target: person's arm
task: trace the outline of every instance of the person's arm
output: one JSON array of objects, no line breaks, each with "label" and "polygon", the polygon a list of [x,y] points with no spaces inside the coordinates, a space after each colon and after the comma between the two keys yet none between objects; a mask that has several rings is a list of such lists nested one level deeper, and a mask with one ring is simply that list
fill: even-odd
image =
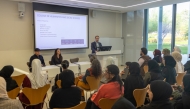
[{"label": "person's arm", "polygon": [[169,77],[168,76],[167,68],[163,68],[162,72],[162,76],[165,78]]},{"label": "person's arm", "polygon": [[98,103],[101,98],[104,98],[105,94],[107,91],[104,87],[104,83],[103,85],[101,85],[98,91],[92,95],[91,100],[92,101],[98,106],[99,104]]},{"label": "person's arm", "polygon": [[49,104],[50,109],[56,108],[55,105],[57,101],[57,98],[55,97],[60,96],[56,94],[56,90],[52,95],[50,99]]},{"label": "person's arm", "polygon": [[95,52],[96,51],[93,43],[95,42],[92,42],[91,44],[91,48],[92,52]]},{"label": "person's arm", "polygon": [[140,58],[138,62],[140,67],[142,67],[140,66],[144,63],[144,59],[142,58]]},{"label": "person's arm", "polygon": [[41,62],[42,60],[42,65],[45,66],[45,62],[43,56],[41,54],[41,60],[42,58]]},{"label": "person's arm", "polygon": [[51,59],[51,64],[54,65],[55,65],[55,59],[53,55]]},{"label": "person's arm", "polygon": [[29,66],[31,69],[31,65],[33,60],[33,56],[31,56],[29,62]]},{"label": "person's arm", "polygon": [[87,83],[86,78],[88,76],[90,76],[90,72],[87,70],[89,69],[87,69],[85,74],[82,79],[84,83]]}]

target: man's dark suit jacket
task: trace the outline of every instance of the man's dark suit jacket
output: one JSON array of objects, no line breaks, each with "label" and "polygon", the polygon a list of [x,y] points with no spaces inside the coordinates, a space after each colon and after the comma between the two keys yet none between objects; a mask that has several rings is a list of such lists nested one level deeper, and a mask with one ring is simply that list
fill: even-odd
[{"label": "man's dark suit jacket", "polygon": [[[92,53],[96,53],[97,49],[96,42],[92,42],[91,45],[91,47]],[[99,47],[102,47],[102,45],[99,41],[98,44],[99,42]]]}]

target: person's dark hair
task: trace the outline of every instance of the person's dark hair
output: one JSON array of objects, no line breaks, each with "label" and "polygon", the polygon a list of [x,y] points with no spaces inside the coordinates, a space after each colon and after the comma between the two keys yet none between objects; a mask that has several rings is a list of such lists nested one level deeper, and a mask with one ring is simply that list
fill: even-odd
[{"label": "person's dark hair", "polygon": [[33,51],[37,52],[41,50],[39,48],[34,48],[36,49]]},{"label": "person's dark hair", "polygon": [[96,59],[95,58],[92,62],[91,69],[92,67],[92,74],[95,78],[99,78],[101,76],[102,72],[102,68],[100,62]]},{"label": "person's dark hair", "polygon": [[95,36],[95,38],[100,36],[97,36],[99,35]]},{"label": "person's dark hair", "polygon": [[95,55],[91,55],[90,57],[90,61],[92,64],[93,60],[97,59]]},{"label": "person's dark hair", "polygon": [[132,62],[126,62],[125,64],[129,67],[131,63]]},{"label": "person's dark hair", "polygon": [[148,63],[148,71],[151,72],[157,73],[161,73],[161,71],[158,63],[154,60],[149,60]]},{"label": "person's dark hair", "polygon": [[14,71],[14,69],[12,65],[8,65],[6,66],[5,66],[1,69],[0,74],[1,77],[6,78],[10,78],[12,74]]},{"label": "person's dark hair", "polygon": [[119,68],[115,65],[112,64],[107,66],[108,72],[108,73],[116,75],[107,83],[111,82],[113,82],[117,81],[120,85],[120,90],[122,90],[123,83],[119,75]]},{"label": "person's dark hair", "polygon": [[148,52],[146,48],[142,47],[144,48],[141,48],[141,52],[142,51],[144,55],[147,55],[147,51]]},{"label": "person's dark hair", "polygon": [[[57,51],[61,49],[58,48],[56,50],[55,48],[54,55],[55,56],[57,56]],[[61,57],[61,55],[62,57],[61,52],[59,56]]]},{"label": "person's dark hair", "polygon": [[171,56],[164,56],[165,64],[165,66],[175,67],[176,66],[176,62],[174,58]]},{"label": "person's dark hair", "polygon": [[190,94],[190,74],[186,74],[183,79],[184,91],[189,94]]},{"label": "person's dark hair", "polygon": [[66,60],[64,60],[64,62],[63,60],[61,64],[63,69],[67,69],[69,66],[69,62]]},{"label": "person's dark hair", "polygon": [[61,84],[61,88],[69,88],[73,85],[75,85],[75,84],[74,80],[75,82],[74,72],[71,70],[64,70],[60,75]]},{"label": "person's dark hair", "polygon": [[140,75],[140,67],[138,63],[136,62],[132,62],[129,67],[129,71],[130,75]]}]

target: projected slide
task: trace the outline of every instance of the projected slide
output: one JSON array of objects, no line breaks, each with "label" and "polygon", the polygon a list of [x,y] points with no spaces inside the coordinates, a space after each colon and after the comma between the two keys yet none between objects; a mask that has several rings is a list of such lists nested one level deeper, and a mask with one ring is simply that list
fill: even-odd
[{"label": "projected slide", "polygon": [[60,49],[77,48],[84,48],[88,47],[88,16],[86,15],[71,14],[61,13],[48,12],[40,11],[34,11],[35,31],[35,44],[36,48],[39,48],[43,50],[49,49],[62,48]]}]

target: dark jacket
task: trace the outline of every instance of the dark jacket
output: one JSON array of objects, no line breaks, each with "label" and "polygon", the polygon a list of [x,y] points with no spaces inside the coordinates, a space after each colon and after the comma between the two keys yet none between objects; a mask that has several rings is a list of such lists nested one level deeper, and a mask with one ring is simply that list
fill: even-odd
[{"label": "dark jacket", "polygon": [[93,76],[92,73],[92,69],[90,68],[88,69],[87,69],[85,74],[82,79],[85,84],[88,84],[86,78],[88,76]]},{"label": "dark jacket", "polygon": [[144,88],[144,83],[143,79],[141,75],[131,75],[127,76],[127,77],[124,83],[124,97],[130,101],[134,106],[136,106],[136,102],[134,96],[133,95],[133,91],[136,89],[140,89]]},{"label": "dark jacket", "polygon": [[53,94],[49,103],[49,106],[51,109],[56,108],[69,108],[77,105],[80,104],[81,98],[81,90],[77,87],[72,87],[63,89],[62,88],[55,90]]},{"label": "dark jacket", "polygon": [[185,92],[184,91],[182,95],[183,109],[190,109],[190,94],[189,94]]},{"label": "dark jacket", "polygon": [[141,109],[173,109],[173,108],[170,102],[168,101],[170,100],[166,100],[164,101],[160,101],[152,102],[148,105],[142,107]]},{"label": "dark jacket", "polygon": [[149,72],[145,74],[144,81],[144,86],[146,86],[152,82],[152,81],[159,80],[164,80],[164,78],[161,73],[160,73]]},{"label": "dark jacket", "polygon": [[35,59],[39,59],[40,60],[42,65],[45,66],[45,62],[42,55],[37,56],[37,54],[36,56],[35,54],[31,56],[29,62],[29,71],[32,72],[32,66],[31,65],[33,60]]},{"label": "dark jacket", "polygon": [[166,77],[166,83],[167,81],[170,85],[174,85],[176,82],[176,78],[177,74],[176,73],[175,68],[173,68],[169,66],[165,66],[162,71],[162,74],[165,79]]},{"label": "dark jacket", "polygon": [[120,99],[116,101],[117,102],[113,105],[112,109],[136,109],[136,107],[129,101],[123,97],[120,98]]},{"label": "dark jacket", "polygon": [[158,56],[156,56],[152,59],[154,60],[158,63],[162,63],[160,57]]},{"label": "dark jacket", "polygon": [[[91,47],[92,53],[96,53],[97,49],[96,42],[92,42],[91,45]],[[99,47],[102,47],[102,45],[99,41],[98,44],[99,42]]]},{"label": "dark jacket", "polygon": [[61,55],[58,59],[57,56],[55,56],[53,55],[51,59],[51,65],[54,65],[61,64],[61,63],[63,59],[63,57]]}]

